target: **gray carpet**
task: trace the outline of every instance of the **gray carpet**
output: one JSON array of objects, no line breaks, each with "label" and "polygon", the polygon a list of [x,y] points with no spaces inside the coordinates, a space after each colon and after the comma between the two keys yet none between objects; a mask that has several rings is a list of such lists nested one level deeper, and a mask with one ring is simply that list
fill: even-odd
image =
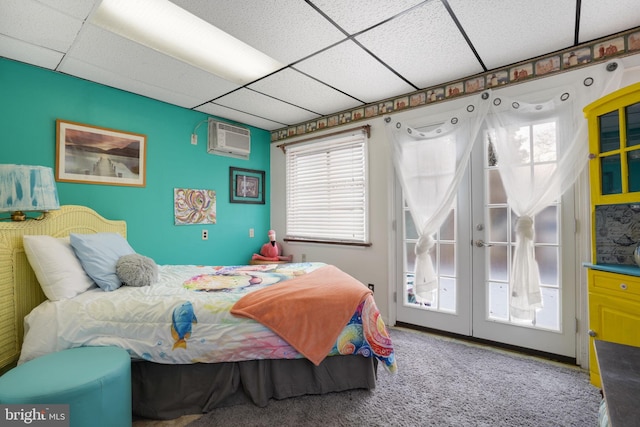
[{"label": "gray carpet", "polygon": [[375,391],[360,390],[317,396],[306,396],[278,401],[273,399],[266,408],[246,405],[217,409],[190,423],[188,427],[223,426],[453,426],[459,427],[476,426],[584,427],[597,425],[597,415],[600,398],[599,390],[589,383],[588,373],[579,368],[479,346],[428,334],[393,327],[390,331],[396,352],[399,373],[391,375],[379,365],[378,382]]}]

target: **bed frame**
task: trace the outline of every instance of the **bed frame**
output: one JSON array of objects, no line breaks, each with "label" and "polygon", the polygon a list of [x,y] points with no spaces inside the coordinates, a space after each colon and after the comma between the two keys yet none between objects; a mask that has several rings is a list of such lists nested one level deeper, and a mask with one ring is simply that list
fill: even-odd
[{"label": "bed frame", "polygon": [[55,237],[65,237],[72,233],[116,232],[126,238],[126,222],[109,220],[102,217],[94,211],[86,207],[66,204],[59,209],[46,214],[40,219],[33,219],[21,222],[0,221],[0,373],[14,366],[19,356],[24,333],[23,319],[30,311],[46,299],[25,254],[22,235],[49,235]]},{"label": "bed frame", "polygon": [[[166,365],[143,361],[132,361],[132,403],[134,415],[145,418],[164,419],[176,418],[186,414],[203,413],[219,407],[251,402],[259,406],[265,406],[271,398],[281,399],[308,394],[318,394],[355,389],[374,389],[377,373],[377,359],[353,355],[328,357],[317,367],[306,359],[278,360],[255,360],[239,362],[181,365]],[[65,237],[72,233],[116,232],[126,238],[127,227],[124,221],[107,220],[91,209],[81,206],[65,205],[39,219],[22,222],[0,221],[0,374],[13,367],[19,357],[24,333],[23,318],[34,308],[46,299],[25,254],[22,239],[23,235],[49,235],[55,237]]]}]

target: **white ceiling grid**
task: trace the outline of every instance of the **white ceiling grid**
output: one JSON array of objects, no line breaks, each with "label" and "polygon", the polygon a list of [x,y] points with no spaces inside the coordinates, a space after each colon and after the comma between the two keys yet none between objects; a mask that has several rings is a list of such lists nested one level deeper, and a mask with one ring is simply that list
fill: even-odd
[{"label": "white ceiling grid", "polygon": [[91,15],[101,0],[1,0],[0,5],[0,56],[31,64],[268,130],[274,130],[477,74],[638,27],[640,23],[636,0],[373,0],[354,2],[331,0],[171,0],[176,4],[281,62],[284,68],[242,87],[161,53],[99,28],[91,23]]},{"label": "white ceiling grid", "polygon": [[[449,0],[450,5],[487,69],[494,69],[512,63],[522,61],[569,47],[574,43],[576,0],[545,0],[501,2],[500,12],[496,13],[497,2],[493,0],[475,0],[471,2],[464,0]],[[518,19],[512,18],[518,15]]]}]

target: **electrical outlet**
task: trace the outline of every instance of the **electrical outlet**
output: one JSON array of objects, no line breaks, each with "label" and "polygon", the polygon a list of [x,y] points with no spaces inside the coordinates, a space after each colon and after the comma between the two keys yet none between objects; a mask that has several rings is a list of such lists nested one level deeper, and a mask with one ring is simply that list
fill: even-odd
[{"label": "electrical outlet", "polygon": [[191,144],[193,145],[197,145],[197,134],[193,133],[195,134],[191,134]]},{"label": "electrical outlet", "polygon": [[254,237],[254,228],[250,228],[249,231],[249,237],[252,238]]},{"label": "electrical outlet", "polygon": [[373,292],[374,292],[374,284],[370,284],[372,283],[368,284],[368,288]]},{"label": "electrical outlet", "polygon": [[208,230],[202,230],[202,240],[208,240]]},{"label": "electrical outlet", "polygon": [[306,262],[306,255],[304,252],[301,256],[302,262]]}]

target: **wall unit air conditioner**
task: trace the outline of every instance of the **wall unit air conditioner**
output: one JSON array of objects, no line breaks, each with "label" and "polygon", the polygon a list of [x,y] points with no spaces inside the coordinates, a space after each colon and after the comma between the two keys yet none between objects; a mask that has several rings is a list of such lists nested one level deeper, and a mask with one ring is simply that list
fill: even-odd
[{"label": "wall unit air conditioner", "polygon": [[219,122],[209,118],[208,123],[208,146],[207,151],[208,153],[245,159],[249,159],[251,144],[250,130],[246,128]]}]

